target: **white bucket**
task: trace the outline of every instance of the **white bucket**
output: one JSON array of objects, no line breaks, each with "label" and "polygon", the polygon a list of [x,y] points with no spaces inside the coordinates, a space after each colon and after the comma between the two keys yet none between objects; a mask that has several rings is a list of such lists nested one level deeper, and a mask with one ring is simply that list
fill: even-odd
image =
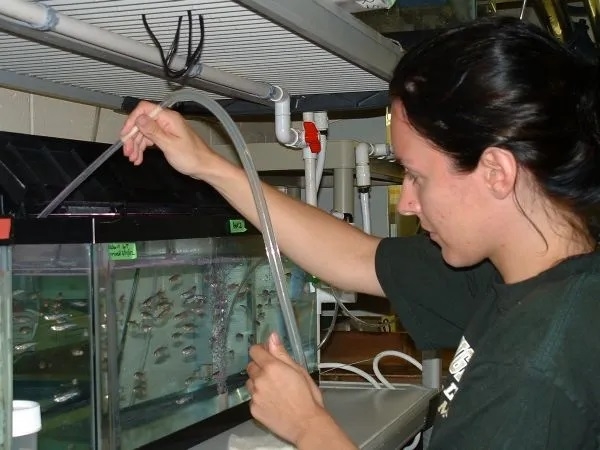
[{"label": "white bucket", "polygon": [[12,425],[12,450],[37,450],[37,434],[41,429],[41,412],[39,403],[31,401],[19,400],[13,400]]}]

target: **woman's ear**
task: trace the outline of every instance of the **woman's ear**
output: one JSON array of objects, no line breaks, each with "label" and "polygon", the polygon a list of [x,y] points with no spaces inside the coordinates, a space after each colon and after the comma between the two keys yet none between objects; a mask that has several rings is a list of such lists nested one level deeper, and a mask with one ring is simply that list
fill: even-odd
[{"label": "woman's ear", "polygon": [[507,150],[495,147],[488,147],[482,154],[479,161],[478,169],[482,174],[484,178],[484,182],[494,197],[499,199],[503,199],[510,195],[514,190],[517,178],[518,166],[513,154]]}]

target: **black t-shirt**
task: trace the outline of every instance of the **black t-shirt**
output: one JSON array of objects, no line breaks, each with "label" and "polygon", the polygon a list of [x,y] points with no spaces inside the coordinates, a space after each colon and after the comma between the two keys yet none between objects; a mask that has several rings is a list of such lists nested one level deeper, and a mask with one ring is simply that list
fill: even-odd
[{"label": "black t-shirt", "polygon": [[469,269],[454,269],[445,264],[437,247],[425,236],[383,239],[376,253],[376,271],[383,289],[398,313],[403,324],[420,349],[458,348],[441,396],[429,449],[486,449],[600,449],[600,332],[597,322],[600,318],[600,254],[595,252],[566,260],[537,276],[519,283],[506,285],[491,264],[484,263]]}]

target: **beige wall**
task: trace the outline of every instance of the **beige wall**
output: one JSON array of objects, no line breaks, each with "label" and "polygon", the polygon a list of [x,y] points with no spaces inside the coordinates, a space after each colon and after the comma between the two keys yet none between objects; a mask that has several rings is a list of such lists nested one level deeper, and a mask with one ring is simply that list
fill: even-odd
[{"label": "beige wall", "polygon": [[[113,143],[117,138],[126,116],[107,109],[98,109],[92,106],[6,89],[0,87],[0,131],[5,131],[108,143]],[[338,140],[343,139],[361,140],[376,143],[385,141],[385,117],[363,119],[335,120],[330,123],[330,139]],[[272,122],[238,122],[245,139],[248,143],[275,142],[274,126]],[[220,126],[214,121],[196,121],[191,122],[193,126],[206,141],[214,145],[229,143]],[[294,122],[294,126],[301,127],[300,123]]]},{"label": "beige wall", "polygon": [[[16,91],[0,88],[0,131],[8,131],[13,132],[108,143],[114,142],[118,137],[126,116],[116,112],[87,105]],[[243,122],[238,124],[248,143],[275,142],[273,122]],[[191,121],[192,125],[202,137],[212,144],[218,144],[229,143],[219,124],[213,121]]]}]

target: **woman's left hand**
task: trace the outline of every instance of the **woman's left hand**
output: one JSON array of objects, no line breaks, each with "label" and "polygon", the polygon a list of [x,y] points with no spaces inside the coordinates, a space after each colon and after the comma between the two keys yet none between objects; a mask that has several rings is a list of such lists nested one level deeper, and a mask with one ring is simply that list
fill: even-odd
[{"label": "woman's left hand", "polygon": [[250,411],[254,417],[274,433],[295,445],[310,428],[328,415],[323,406],[323,399],[319,389],[306,371],[288,355],[277,334],[273,332],[265,345],[255,345],[250,348],[250,355],[252,359],[247,368],[249,379],[246,384],[251,396]]}]

